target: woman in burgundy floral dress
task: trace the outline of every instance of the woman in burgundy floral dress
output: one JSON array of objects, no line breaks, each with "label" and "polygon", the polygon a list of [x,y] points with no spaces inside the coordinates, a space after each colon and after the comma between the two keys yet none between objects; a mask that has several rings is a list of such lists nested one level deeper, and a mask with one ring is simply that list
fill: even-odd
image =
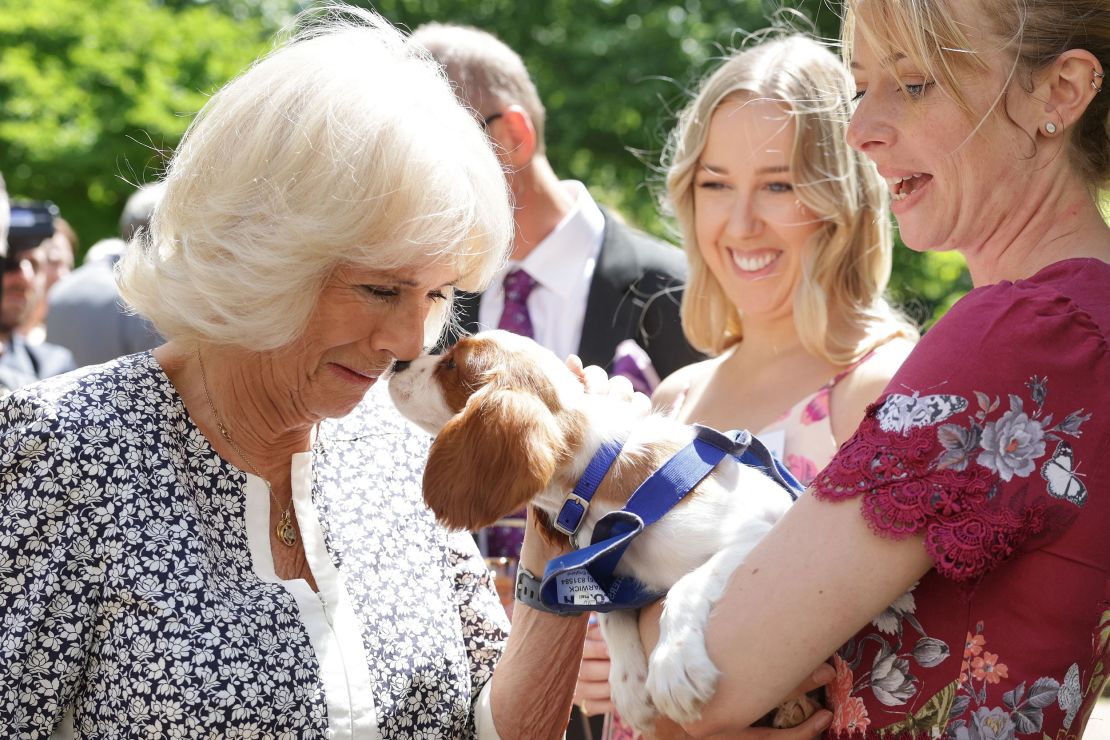
[{"label": "woman in burgundy floral dress", "polygon": [[708,626],[709,654],[723,675],[692,734],[736,736],[791,692],[831,653],[836,676],[829,685],[829,737],[1078,738],[1110,670],[1110,488],[1110,349],[1110,233],[1094,195],[1110,181],[1109,93],[1102,90],[1110,60],[1110,10],[1096,0],[852,0],[844,28],[845,49],[858,89],[848,142],[872,160],[889,184],[902,238],[914,250],[958,250],[965,256],[976,287],[925,336],[852,436],[797,504],[735,573]]}]

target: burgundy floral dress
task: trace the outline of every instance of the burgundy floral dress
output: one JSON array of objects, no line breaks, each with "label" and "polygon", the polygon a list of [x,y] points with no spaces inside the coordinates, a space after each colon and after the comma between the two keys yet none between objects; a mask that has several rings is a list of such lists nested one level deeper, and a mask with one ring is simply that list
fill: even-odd
[{"label": "burgundy floral dress", "polygon": [[970,292],[923,339],[849,441],[813,483],[813,494],[827,502],[862,497],[862,511],[875,532],[894,539],[921,534],[936,567],[833,656],[837,674],[828,691],[834,718],[828,737],[954,738],[976,740],[1011,738],[1078,738],[1110,671],[1110,432],[1110,265],[1089,258],[1053,264],[1027,280],[984,287]]}]

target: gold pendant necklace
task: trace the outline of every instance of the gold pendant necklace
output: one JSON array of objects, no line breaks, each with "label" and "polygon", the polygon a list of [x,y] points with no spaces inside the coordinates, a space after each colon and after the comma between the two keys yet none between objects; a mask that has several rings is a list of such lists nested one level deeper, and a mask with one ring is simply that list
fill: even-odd
[{"label": "gold pendant necklace", "polygon": [[[228,430],[216,409],[209,391],[203,362],[199,348],[195,353],[199,364],[203,386],[208,404],[222,437],[236,452],[258,478],[262,479],[266,486],[270,497],[276,507],[281,507],[273,493],[271,484],[258,470],[246,454],[232,439]],[[292,547],[297,543],[297,533],[292,523],[291,512],[292,498],[289,503],[282,511],[274,532],[277,537],[285,546]]]}]

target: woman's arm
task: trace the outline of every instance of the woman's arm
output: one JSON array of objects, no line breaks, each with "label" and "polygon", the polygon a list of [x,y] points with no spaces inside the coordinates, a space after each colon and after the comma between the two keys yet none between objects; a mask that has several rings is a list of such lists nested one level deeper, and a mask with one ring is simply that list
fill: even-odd
[{"label": "woman's arm", "polygon": [[[496,667],[492,680],[492,712],[498,735],[505,740],[517,738],[561,738],[565,732],[580,663],[587,624],[587,615],[564,617],[536,610],[518,602],[514,607],[511,630],[504,654]],[[534,527],[534,517],[530,514],[519,565],[537,576],[542,574],[548,560],[562,553],[560,549],[542,541]]]},{"label": "woman's arm", "polygon": [[748,727],[789,696],[824,661],[859,630],[912,586],[933,565],[919,535],[900,540],[881,538],[872,531],[861,514],[859,499],[829,504],[806,493],[756,547],[730,579],[727,590],[713,610],[707,628],[706,641],[711,660],[722,671],[715,696],[703,709],[701,721],[684,729],[696,737],[710,737]]},{"label": "woman's arm", "polygon": [[93,479],[80,473],[88,461],[97,459],[97,446],[109,443],[94,424],[73,434],[62,428],[26,394],[19,393],[0,400],[0,500],[5,505],[0,524],[0,646],[0,710],[5,736],[48,737],[84,686],[84,673],[89,647],[95,636],[107,556],[116,515],[103,485],[107,478]]}]

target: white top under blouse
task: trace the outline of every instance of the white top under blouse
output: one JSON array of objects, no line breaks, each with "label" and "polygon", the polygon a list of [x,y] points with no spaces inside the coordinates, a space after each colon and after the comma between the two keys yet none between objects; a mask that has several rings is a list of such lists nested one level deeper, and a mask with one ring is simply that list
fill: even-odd
[{"label": "white top under blouse", "polygon": [[106,738],[421,738],[494,737],[488,698],[489,681],[509,627],[471,536],[443,532],[422,502],[421,477],[429,438],[403,420],[379,387],[346,419],[324,422],[312,451],[293,456],[293,502],[317,594],[303,580],[279,581],[270,550],[269,498],[265,483],[220,459],[190,418],[175,389],[151,354],[140,354],[38,383],[0,401],[0,489],[7,504],[0,526],[0,714],[12,735]]}]

